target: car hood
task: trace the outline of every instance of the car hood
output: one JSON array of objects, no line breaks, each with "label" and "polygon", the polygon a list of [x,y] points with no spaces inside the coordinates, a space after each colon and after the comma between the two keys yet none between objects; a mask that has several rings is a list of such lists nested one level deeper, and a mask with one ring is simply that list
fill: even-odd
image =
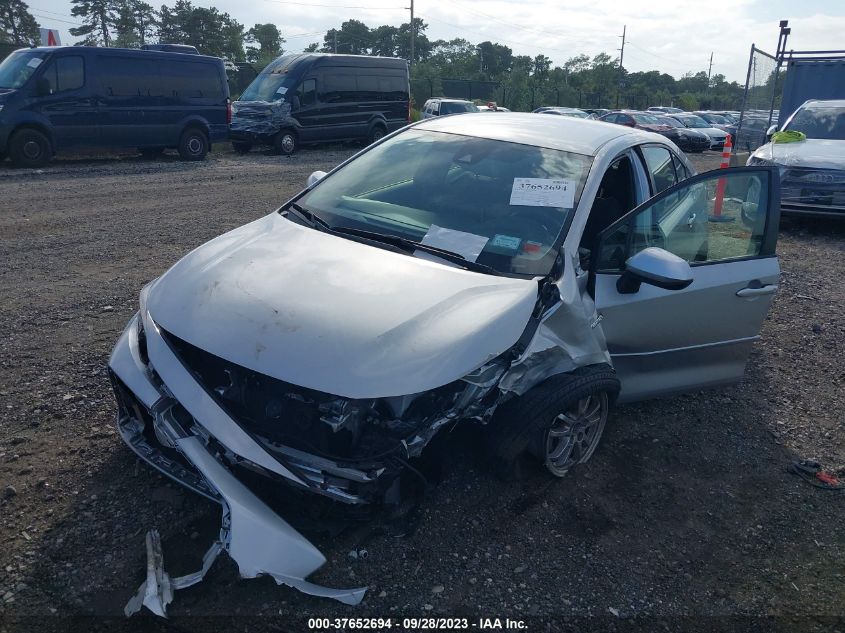
[{"label": "car hood", "polygon": [[202,349],[231,362],[296,385],[348,398],[375,398],[419,393],[458,379],[511,347],[523,332],[537,299],[536,281],[486,275],[340,238],[299,225],[275,213],[219,237],[191,252],[151,285],[144,304],[152,319],[166,331]]},{"label": "car hood", "polygon": [[760,147],[754,152],[753,157],[784,165],[823,169],[845,169],[845,140],[807,139],[803,141],[790,143],[768,143]]}]

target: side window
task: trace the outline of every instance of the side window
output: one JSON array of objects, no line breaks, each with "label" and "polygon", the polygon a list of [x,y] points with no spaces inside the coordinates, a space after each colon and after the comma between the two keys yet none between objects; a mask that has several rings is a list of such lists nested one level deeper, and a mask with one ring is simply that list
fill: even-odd
[{"label": "side window", "polygon": [[596,271],[617,272],[622,270],[627,259],[647,247],[662,248],[692,263],[712,263],[741,258],[760,256],[768,215],[771,211],[768,195],[770,172],[741,168],[723,175],[717,170],[667,195],[659,196],[601,238]]},{"label": "side window", "polygon": [[439,115],[440,111],[440,103],[435,101],[432,105],[432,114],[436,116]]},{"label": "side window", "polygon": [[168,61],[159,64],[165,95],[186,98],[208,98],[221,99],[225,94],[217,66],[208,63],[184,61]]},{"label": "side window", "polygon": [[683,162],[676,154],[672,153],[673,162],[675,166],[675,170],[677,175],[677,179],[679,182],[686,179],[690,177],[690,173],[686,167]]},{"label": "side window", "polygon": [[100,56],[97,61],[101,69],[100,76],[100,82],[108,96],[144,96],[160,94],[160,82],[157,64],[152,60],[125,57]]},{"label": "side window", "polygon": [[674,164],[671,153],[667,148],[658,146],[642,146],[641,149],[644,160],[646,164],[647,171],[651,174],[654,186],[653,196],[669,188],[677,183]]},{"label": "side window", "polygon": [[302,82],[302,93],[301,106],[310,106],[316,104],[316,80],[312,79],[308,79]]},{"label": "side window", "polygon": [[604,119],[606,122],[615,123],[616,123],[618,119],[618,115],[614,114],[609,114],[611,115],[607,115]]},{"label": "side window", "polygon": [[321,87],[320,102],[327,103],[349,102],[354,100],[357,91],[356,80],[355,76],[333,73],[328,73],[323,76]]},{"label": "side window", "polygon": [[69,56],[60,57],[51,62],[45,71],[42,77],[48,81],[50,94],[54,94],[59,92],[78,89],[83,87],[85,74],[84,69],[84,60],[82,56],[73,55]]}]

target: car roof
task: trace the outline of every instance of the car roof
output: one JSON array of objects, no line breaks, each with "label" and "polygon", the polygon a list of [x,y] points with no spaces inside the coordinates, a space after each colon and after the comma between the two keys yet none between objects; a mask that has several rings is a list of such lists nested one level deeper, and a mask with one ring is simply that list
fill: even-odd
[{"label": "car roof", "polygon": [[433,97],[427,100],[430,101],[452,102],[461,103],[472,103],[472,101],[457,98],[437,97]]},{"label": "car roof", "polygon": [[471,113],[455,116],[449,116],[426,119],[415,127],[427,130],[505,141],[594,156],[607,142],[623,137],[634,136],[662,139],[661,136],[609,123],[585,119],[564,117],[536,117],[531,113],[505,113],[492,118],[481,113]]}]

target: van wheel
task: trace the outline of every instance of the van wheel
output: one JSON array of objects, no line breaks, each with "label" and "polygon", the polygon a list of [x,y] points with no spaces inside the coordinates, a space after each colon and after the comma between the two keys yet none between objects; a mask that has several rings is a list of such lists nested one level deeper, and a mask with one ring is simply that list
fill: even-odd
[{"label": "van wheel", "polygon": [[274,145],[276,152],[282,155],[290,155],[294,153],[297,148],[297,139],[295,133],[289,130],[282,130],[275,137]]},{"label": "van wheel", "polygon": [[148,159],[153,159],[158,157],[164,152],[165,148],[163,147],[146,147],[138,149],[143,158]]},{"label": "van wheel", "polygon": [[370,132],[368,136],[368,144],[372,144],[380,140],[386,135],[386,131],[384,127],[380,125],[375,125]]},{"label": "van wheel", "polygon": [[182,159],[193,161],[199,161],[204,159],[208,152],[208,140],[204,132],[200,129],[196,127],[191,127],[184,131],[179,141],[178,151]]},{"label": "van wheel", "polygon": [[48,163],[51,158],[52,150],[50,142],[46,135],[36,129],[22,129],[13,134],[9,142],[8,151],[12,162],[19,167],[39,167]]},{"label": "van wheel", "polygon": [[242,155],[248,153],[252,148],[252,144],[247,142],[232,142],[232,146],[235,152]]},{"label": "van wheel", "polygon": [[602,436],[610,408],[618,396],[620,384],[613,369],[607,365],[597,365],[578,369],[571,373],[553,376],[520,397],[507,402],[497,410],[487,437],[487,447],[495,474],[505,480],[518,479],[525,475],[526,467],[541,465],[554,477],[564,477],[574,465],[588,461],[593,454]]}]

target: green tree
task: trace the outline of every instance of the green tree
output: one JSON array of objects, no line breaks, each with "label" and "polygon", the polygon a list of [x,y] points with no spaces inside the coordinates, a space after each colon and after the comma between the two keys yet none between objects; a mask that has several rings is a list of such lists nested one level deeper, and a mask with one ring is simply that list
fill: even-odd
[{"label": "green tree", "polygon": [[514,57],[512,51],[509,47],[488,41],[485,41],[478,44],[478,48],[482,62],[482,68],[488,77],[495,78],[510,70],[514,62]]},{"label": "green tree", "polygon": [[82,18],[83,26],[69,28],[69,32],[76,37],[83,37],[81,44],[93,46],[110,46],[112,41],[111,30],[115,24],[117,15],[116,4],[113,0],[72,0],[71,16]]},{"label": "green tree", "polygon": [[[432,43],[425,34],[428,26],[421,18],[414,17],[414,63],[422,62],[428,59],[431,53],[432,47]],[[397,39],[397,49],[396,56],[401,58],[410,60],[411,56],[410,51],[410,43],[411,27],[410,23],[404,23],[398,28]]]},{"label": "green tree", "polygon": [[389,25],[382,25],[370,31],[371,55],[392,57],[396,56],[398,44],[398,36],[399,32],[397,28]]},{"label": "green tree", "polygon": [[365,23],[352,19],[341,24],[341,29],[330,29],[324,37],[324,41],[322,50],[325,52],[333,52],[347,54],[364,55],[368,54],[371,43],[371,33],[369,28]]},{"label": "green tree", "polygon": [[303,50],[303,52],[308,53],[318,52],[320,49],[320,45],[318,42],[314,42],[306,46]]},{"label": "green tree", "polygon": [[21,0],[3,0],[0,4],[0,42],[23,46],[38,45],[40,38],[38,23],[29,11],[28,5]]},{"label": "green tree", "polygon": [[194,7],[189,0],[177,0],[173,7],[161,6],[158,34],[160,42],[173,43],[181,43],[195,46],[201,53],[236,60],[244,59],[243,43],[245,35],[243,26],[226,13],[221,13],[215,8]]},{"label": "green tree", "polygon": [[251,45],[246,47],[246,56],[247,60],[263,68],[273,60],[281,55],[284,51],[282,47],[285,41],[276,25],[268,23],[266,24],[256,24],[246,32],[246,42]]},{"label": "green tree", "polygon": [[142,0],[124,0],[118,6],[115,24],[115,32],[114,45],[119,47],[138,48],[149,42],[153,38],[158,26],[158,14],[152,6]]}]

